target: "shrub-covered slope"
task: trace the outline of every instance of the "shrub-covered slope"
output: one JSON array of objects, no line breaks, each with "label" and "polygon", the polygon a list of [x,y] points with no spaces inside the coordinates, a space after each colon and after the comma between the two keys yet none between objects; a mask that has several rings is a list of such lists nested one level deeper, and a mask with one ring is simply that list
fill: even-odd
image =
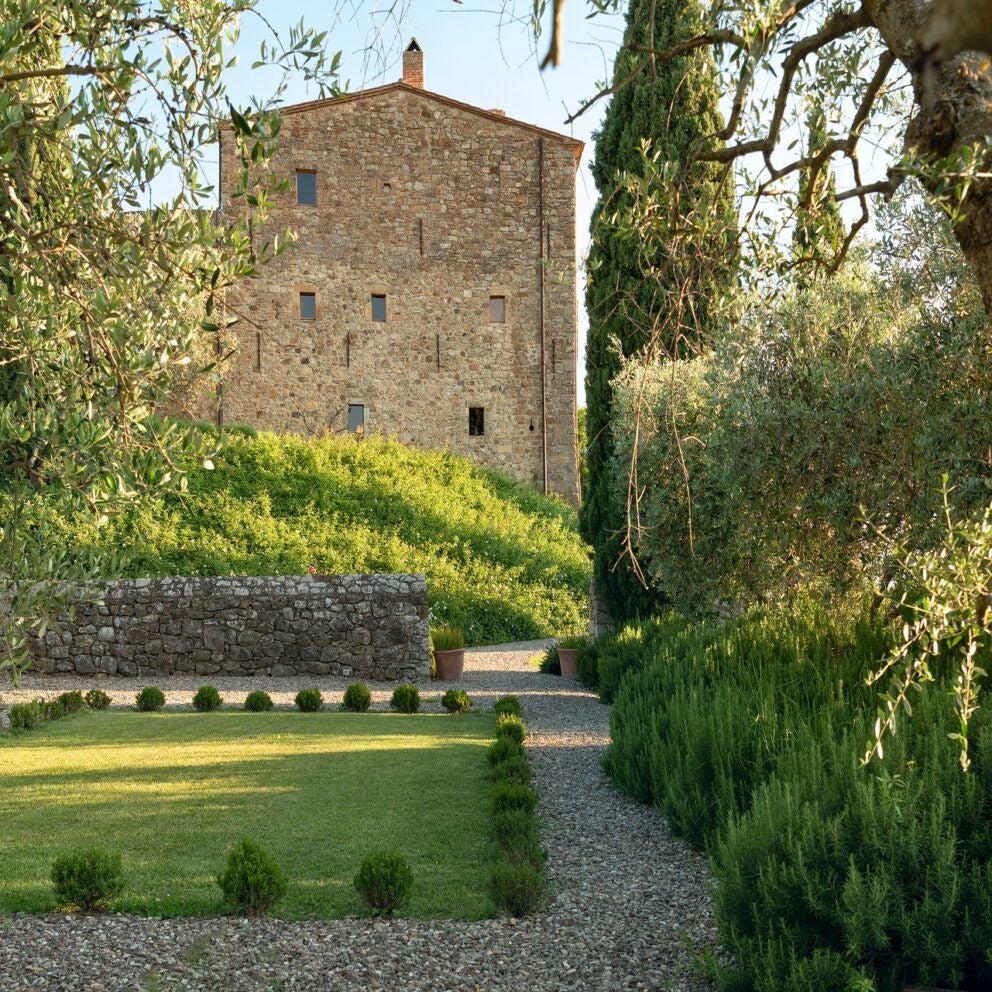
[{"label": "shrub-covered slope", "polygon": [[573,509],[452,454],[419,450],[374,437],[305,439],[265,434],[232,434],[214,470],[193,473],[188,494],[138,502],[129,512],[97,531],[72,536],[123,550],[125,576],[261,574],[304,574],[311,566],[321,573],[425,572],[434,620],[461,625],[470,644],[481,644],[559,634],[583,628],[590,571],[587,548],[578,537]]}]

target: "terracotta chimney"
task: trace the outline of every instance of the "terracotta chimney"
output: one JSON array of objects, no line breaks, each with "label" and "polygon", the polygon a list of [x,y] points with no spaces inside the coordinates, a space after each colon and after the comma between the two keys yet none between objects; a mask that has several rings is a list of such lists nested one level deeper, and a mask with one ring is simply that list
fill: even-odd
[{"label": "terracotta chimney", "polygon": [[403,54],[403,82],[408,85],[424,89],[424,53],[414,37]]}]

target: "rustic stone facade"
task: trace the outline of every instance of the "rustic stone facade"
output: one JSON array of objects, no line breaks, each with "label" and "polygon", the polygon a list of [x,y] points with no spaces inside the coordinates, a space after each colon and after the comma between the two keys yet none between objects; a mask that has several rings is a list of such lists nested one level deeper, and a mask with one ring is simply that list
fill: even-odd
[{"label": "rustic stone facade", "polygon": [[413,575],[350,575],[342,576],[185,578],[118,580],[103,584],[101,602],[82,602],[71,622],[32,645],[34,672],[133,676],[159,674],[314,676],[336,675],[375,680],[423,680],[429,678],[428,609],[425,578]]},{"label": "rustic stone facade", "polygon": [[[237,351],[224,368],[219,400],[208,414],[269,429],[302,433],[343,432],[358,425],[424,446],[446,447],[539,486],[577,500],[576,439],[576,375],[575,174],[582,143],[424,90],[422,53],[412,45],[405,59],[405,81],[339,98],[284,108],[279,148],[269,167],[292,182],[263,225],[253,220],[252,236],[258,246],[289,228],[299,235],[294,247],[228,295],[229,313],[242,318],[234,329]],[[227,219],[244,219],[244,201],[228,197],[237,176],[233,139],[228,131],[221,138],[221,205]],[[470,432],[470,407],[484,410],[482,433]],[[385,296],[386,321],[374,320],[372,295]],[[504,309],[504,322],[493,322],[491,308]],[[315,204],[298,204],[315,190]]]}]

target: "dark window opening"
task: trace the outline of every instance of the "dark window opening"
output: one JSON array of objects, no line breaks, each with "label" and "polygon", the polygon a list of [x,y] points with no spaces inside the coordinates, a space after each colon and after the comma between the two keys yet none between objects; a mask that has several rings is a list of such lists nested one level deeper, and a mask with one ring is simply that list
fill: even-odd
[{"label": "dark window opening", "polygon": [[297,190],[297,203],[300,205],[316,205],[317,201],[316,173],[311,171],[302,171],[298,170],[296,174]]},{"label": "dark window opening", "polygon": [[489,321],[495,323],[505,323],[506,317],[506,300],[505,296],[491,296],[489,302]]},{"label": "dark window opening", "polygon": [[363,404],[348,404],[348,432],[363,435],[365,426],[365,409]]},{"label": "dark window opening", "polygon": [[480,407],[471,407],[469,410],[469,436],[484,436],[484,408]]},{"label": "dark window opening", "polygon": [[386,322],[386,295],[371,294],[371,306],[372,320],[375,322]]},{"label": "dark window opening", "polygon": [[300,315],[301,319],[308,320],[316,320],[316,295],[312,292],[301,292],[299,295]]}]

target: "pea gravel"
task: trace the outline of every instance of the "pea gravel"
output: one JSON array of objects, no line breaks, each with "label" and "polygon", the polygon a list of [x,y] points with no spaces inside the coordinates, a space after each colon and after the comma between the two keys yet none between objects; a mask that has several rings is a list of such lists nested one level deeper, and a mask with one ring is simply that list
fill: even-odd
[{"label": "pea gravel", "polygon": [[[520,695],[531,734],[526,743],[534,765],[551,892],[545,912],[523,920],[497,919],[476,922],[350,919],[335,921],[292,922],[230,918],[150,919],[118,915],[16,915],[0,919],[0,991],[5,992],[109,992],[118,990],[232,992],[323,990],[330,992],[482,992],[613,992],[619,990],[696,990],[711,988],[692,964],[693,951],[716,948],[705,858],[671,835],[660,815],[615,791],[600,768],[608,736],[608,709],[575,681],[539,674],[530,661],[546,642],[530,642],[469,650],[462,685],[480,707],[509,692]],[[98,685],[112,696],[115,706],[132,706],[139,680],[30,676],[14,691],[3,692],[3,703]],[[278,704],[291,705],[300,680],[270,678],[216,680],[227,703],[240,704],[248,690],[264,686]],[[170,706],[187,707],[202,678],[175,677],[158,680]],[[315,684],[335,703],[348,679],[319,679]],[[445,682],[420,686],[430,709],[439,708]],[[387,706],[391,688],[372,686],[375,709]]]}]

